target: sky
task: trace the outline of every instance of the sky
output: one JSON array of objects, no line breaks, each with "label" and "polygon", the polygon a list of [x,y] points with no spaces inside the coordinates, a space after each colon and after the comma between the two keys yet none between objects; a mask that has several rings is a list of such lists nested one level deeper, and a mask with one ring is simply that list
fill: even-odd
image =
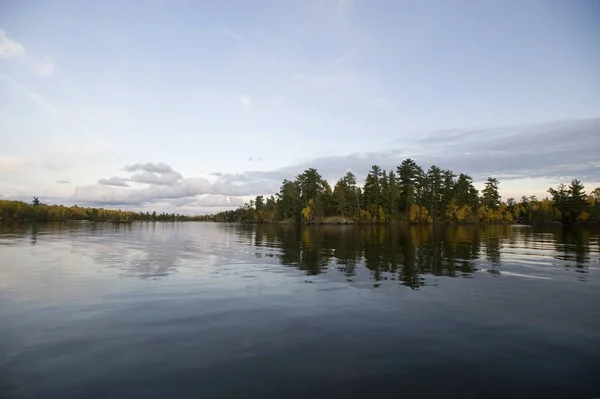
[{"label": "sky", "polygon": [[392,170],[409,156],[425,169],[432,165],[472,175],[478,186],[489,176],[498,177],[503,198],[530,195],[545,197],[547,188],[579,177],[590,191],[600,183],[600,3],[594,0],[416,1],[384,0],[230,1],[62,2],[0,0],[0,197],[30,200],[35,194],[44,202],[205,214],[238,206],[253,196],[276,193],[283,179],[292,177],[313,166],[332,184],[350,169],[361,181],[373,164]]}]

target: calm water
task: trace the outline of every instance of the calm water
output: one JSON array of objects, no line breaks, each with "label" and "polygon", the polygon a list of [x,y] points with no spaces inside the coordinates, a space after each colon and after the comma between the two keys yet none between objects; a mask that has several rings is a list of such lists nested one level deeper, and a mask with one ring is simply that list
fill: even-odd
[{"label": "calm water", "polygon": [[537,230],[527,227],[378,228],[374,227],[330,226],[301,229],[294,226],[250,226],[192,223],[145,223],[122,225],[74,223],[36,226],[0,226],[0,397],[86,398],[143,397],[261,398],[272,397],[457,397],[590,398],[600,396],[600,236],[598,230]]}]

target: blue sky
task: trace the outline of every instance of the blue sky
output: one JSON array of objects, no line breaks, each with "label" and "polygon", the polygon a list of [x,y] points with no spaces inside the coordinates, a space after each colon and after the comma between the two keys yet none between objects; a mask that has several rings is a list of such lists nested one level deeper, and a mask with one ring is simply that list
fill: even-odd
[{"label": "blue sky", "polygon": [[596,1],[403,1],[317,0],[311,1],[41,2],[0,1],[0,196],[26,198],[35,195],[52,202],[105,204],[119,206],[178,209],[182,212],[208,212],[241,203],[250,196],[273,193],[284,177],[292,177],[308,166],[315,166],[333,182],[349,169],[362,177],[373,163],[391,169],[410,156],[425,168],[432,164],[473,175],[479,181],[490,175],[499,177],[503,196],[543,195],[548,186],[579,176],[591,188],[600,182],[600,4]]}]

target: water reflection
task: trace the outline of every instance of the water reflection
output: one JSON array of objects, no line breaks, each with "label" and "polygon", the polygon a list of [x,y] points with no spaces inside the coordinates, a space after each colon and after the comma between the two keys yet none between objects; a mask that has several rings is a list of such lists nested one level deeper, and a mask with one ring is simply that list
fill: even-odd
[{"label": "water reflection", "polygon": [[484,271],[493,275],[518,275],[553,279],[559,271],[572,270],[580,281],[585,281],[589,271],[599,268],[599,229],[538,229],[522,226],[316,226],[303,227],[290,225],[236,225],[201,223],[161,223],[141,222],[132,224],[80,223],[0,226],[0,246],[20,246],[19,241],[36,251],[49,247],[91,259],[97,264],[117,269],[121,277],[136,277],[144,279],[162,278],[177,273],[180,268],[223,270],[223,265],[239,263],[265,265],[280,264],[295,267],[308,275],[327,274],[333,278],[337,276],[348,282],[370,282],[376,287],[384,282],[400,284],[415,289],[428,284],[435,284],[440,276],[473,278],[476,271]]},{"label": "water reflection", "polygon": [[[310,275],[326,273],[330,267],[342,273],[351,283],[359,268],[364,267],[369,270],[375,287],[388,280],[416,289],[426,284],[426,276],[472,277],[473,272],[480,270],[496,275],[543,277],[558,265],[562,268],[574,268],[581,273],[587,273],[591,263],[597,263],[598,231],[590,229],[563,229],[539,230],[518,226],[406,226],[402,227],[386,226],[316,226],[306,227],[279,225],[263,225],[247,226],[236,226],[237,233],[258,248],[279,250],[280,264],[296,267]],[[535,273],[529,275],[511,271],[511,267],[523,265]]]}]

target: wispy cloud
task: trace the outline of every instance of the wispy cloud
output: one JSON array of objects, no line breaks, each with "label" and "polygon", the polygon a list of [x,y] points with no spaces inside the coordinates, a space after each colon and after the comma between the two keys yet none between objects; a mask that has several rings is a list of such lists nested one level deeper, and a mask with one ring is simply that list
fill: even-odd
[{"label": "wispy cloud", "polygon": [[47,56],[40,61],[35,64],[34,69],[34,73],[40,76],[49,76],[53,74],[54,70],[54,60]]},{"label": "wispy cloud", "polygon": [[7,82],[20,92],[27,97],[32,101],[38,104],[48,111],[55,113],[60,113],[61,110],[39,94],[31,90],[27,87],[23,85],[4,73],[0,72],[0,80],[3,80]]},{"label": "wispy cloud", "polygon": [[272,101],[273,105],[278,106],[284,105],[287,101],[286,97],[282,96],[275,96]]},{"label": "wispy cloud", "polygon": [[252,98],[246,94],[240,94],[238,97],[239,102],[241,103],[243,107],[248,108],[250,108],[252,105]]},{"label": "wispy cloud", "polygon": [[385,108],[389,108],[393,106],[393,103],[387,99],[383,97],[378,97],[374,99],[374,103],[379,106]]},{"label": "wispy cloud", "polygon": [[353,0],[335,0],[336,4],[335,5],[336,11],[339,16],[343,18],[347,18],[353,4]]},{"label": "wispy cloud", "polygon": [[337,72],[318,74],[297,73],[295,76],[301,83],[319,87],[320,88],[335,88],[352,86],[357,83],[357,79],[355,75],[346,71],[339,71]]},{"label": "wispy cloud", "polygon": [[6,32],[2,29],[0,29],[0,58],[11,59],[17,57],[25,52],[25,48],[19,43],[7,37]]},{"label": "wispy cloud", "polygon": [[227,28],[224,28],[219,31],[222,33],[222,34],[242,44],[243,44],[244,41],[243,41],[242,37],[233,32],[231,29]]}]

